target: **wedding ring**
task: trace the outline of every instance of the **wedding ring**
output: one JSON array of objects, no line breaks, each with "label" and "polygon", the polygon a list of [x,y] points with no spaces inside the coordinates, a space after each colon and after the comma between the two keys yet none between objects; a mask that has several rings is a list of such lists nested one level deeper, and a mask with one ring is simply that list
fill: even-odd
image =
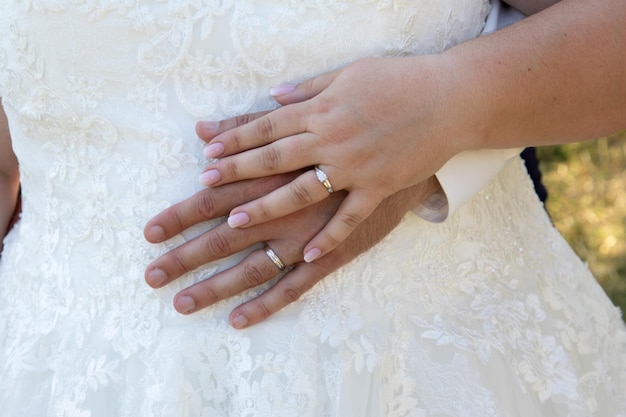
[{"label": "wedding ring", "polygon": [[269,258],[280,271],[282,271],[285,269],[285,265],[278,256],[269,246],[266,242],[263,249]]},{"label": "wedding ring", "polygon": [[315,173],[318,180],[325,187],[329,194],[333,194],[334,190],[330,181],[327,175],[323,170],[318,167],[320,166],[315,166]]}]

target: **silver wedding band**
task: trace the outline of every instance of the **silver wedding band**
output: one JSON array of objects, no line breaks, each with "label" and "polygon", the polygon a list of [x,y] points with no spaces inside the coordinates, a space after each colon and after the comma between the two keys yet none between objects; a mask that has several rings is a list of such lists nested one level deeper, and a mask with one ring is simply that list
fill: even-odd
[{"label": "silver wedding band", "polygon": [[266,242],[263,249],[268,257],[279,270],[279,271],[283,271],[285,269],[285,265],[278,256],[269,246]]},{"label": "silver wedding band", "polygon": [[334,191],[333,187],[327,175],[319,166],[315,166],[315,173],[318,180],[325,187],[329,194],[332,194]]}]

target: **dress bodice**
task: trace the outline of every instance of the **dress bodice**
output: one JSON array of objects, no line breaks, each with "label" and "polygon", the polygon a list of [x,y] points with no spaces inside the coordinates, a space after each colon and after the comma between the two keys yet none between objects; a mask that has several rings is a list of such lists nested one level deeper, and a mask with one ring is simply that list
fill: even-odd
[{"label": "dress bodice", "polygon": [[197,178],[203,166],[202,143],[194,136],[194,123],[199,119],[214,120],[276,106],[269,94],[270,86],[297,81],[338,67],[360,57],[433,53],[480,34],[490,4],[485,0],[363,0],[341,1],[314,0],[130,1],[4,1],[0,22],[0,90],[10,122],[14,148],[20,162],[24,195],[22,234],[31,234],[32,243],[53,261],[79,255],[78,242],[89,256],[83,263],[108,271],[116,246],[129,248],[121,265],[143,265],[161,249],[146,244],[142,236],[143,223],[161,209],[183,199],[199,189]]},{"label": "dress bodice", "polygon": [[152,290],[143,280],[144,267],[161,252],[186,240],[210,225],[202,225],[161,245],[146,244],[141,231],[149,217],[200,189],[197,178],[205,162],[193,126],[198,119],[216,119],[276,107],[269,94],[270,86],[297,81],[341,66],[360,57],[434,53],[480,34],[489,8],[488,0],[0,0],[0,89],[20,167],[24,201],[22,219],[6,238],[0,271],[0,416],[98,417],[329,416],[582,416],[626,415],[620,400],[626,385],[626,333],[618,312],[556,231],[535,196],[520,161],[508,165],[487,187],[442,224],[427,223],[410,212],[377,246],[318,283],[299,300],[262,323],[240,332],[228,326],[228,313],[253,291],[185,317],[174,312],[170,302],[175,291],[226,267],[242,255],[204,267],[160,290]]}]

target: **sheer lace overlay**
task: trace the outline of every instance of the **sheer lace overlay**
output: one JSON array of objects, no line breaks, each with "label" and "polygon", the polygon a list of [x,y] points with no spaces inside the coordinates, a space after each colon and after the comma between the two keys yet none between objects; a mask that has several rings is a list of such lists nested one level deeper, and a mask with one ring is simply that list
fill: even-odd
[{"label": "sheer lace overlay", "polygon": [[142,236],[143,225],[153,214],[199,190],[196,178],[203,166],[202,145],[192,130],[197,119],[216,119],[275,107],[268,93],[270,86],[297,81],[341,66],[360,57],[433,53],[479,35],[489,8],[487,0],[152,0],[3,0],[0,18],[0,89],[22,175],[24,199],[22,220],[6,239],[0,270],[0,415],[9,417],[218,416],[626,416],[626,333],[619,313],[553,227],[533,193],[519,160],[507,167],[491,185],[442,225],[429,224],[411,214],[377,247],[318,284],[299,301],[262,324],[245,331],[233,331],[225,321],[231,307],[254,295],[254,290],[187,318],[174,313],[170,300],[178,289],[207,277],[241,259],[241,255],[199,269],[163,290],[153,291],[143,282],[143,269],[155,256],[189,239],[212,224],[202,225],[161,245],[147,245]]}]

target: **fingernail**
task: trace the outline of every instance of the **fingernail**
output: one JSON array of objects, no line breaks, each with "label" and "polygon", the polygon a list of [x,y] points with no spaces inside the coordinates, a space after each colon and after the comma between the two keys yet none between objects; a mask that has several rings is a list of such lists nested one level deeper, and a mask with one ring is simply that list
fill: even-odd
[{"label": "fingernail", "polygon": [[312,262],[320,256],[322,252],[319,248],[314,248],[307,251],[304,255],[304,261],[308,263]]},{"label": "fingernail", "polygon": [[228,225],[232,228],[236,228],[244,225],[250,222],[250,219],[247,213],[243,212],[232,215],[228,217]]},{"label": "fingernail", "polygon": [[158,268],[154,268],[147,273],[146,280],[151,287],[156,288],[163,286],[167,280],[167,276],[165,272]]},{"label": "fingernail", "polygon": [[177,311],[183,314],[187,314],[192,312],[195,308],[196,306],[195,302],[193,298],[189,296],[181,296],[176,300],[176,304],[175,307]]},{"label": "fingernail", "polygon": [[275,97],[294,92],[296,87],[295,85],[287,84],[286,84],[270,88],[270,94]]},{"label": "fingernail", "polygon": [[218,157],[224,153],[224,145],[221,143],[216,143],[209,145],[204,148],[204,156],[207,158],[214,158]]},{"label": "fingernail", "polygon": [[161,242],[165,240],[165,233],[163,228],[159,226],[151,226],[146,232],[146,237],[148,241],[157,243]]},{"label": "fingernail", "polygon": [[221,176],[219,171],[214,169],[212,169],[205,172],[200,175],[199,180],[202,185],[208,186],[213,184],[217,182],[221,179]]},{"label": "fingernail", "polygon": [[231,323],[233,327],[237,329],[241,329],[246,326],[247,322],[248,324],[248,319],[243,315],[238,313],[236,315],[232,317]]},{"label": "fingernail", "polygon": [[198,122],[198,124],[201,129],[210,133],[212,133],[218,130],[219,128],[219,122],[213,121],[202,121]]}]

